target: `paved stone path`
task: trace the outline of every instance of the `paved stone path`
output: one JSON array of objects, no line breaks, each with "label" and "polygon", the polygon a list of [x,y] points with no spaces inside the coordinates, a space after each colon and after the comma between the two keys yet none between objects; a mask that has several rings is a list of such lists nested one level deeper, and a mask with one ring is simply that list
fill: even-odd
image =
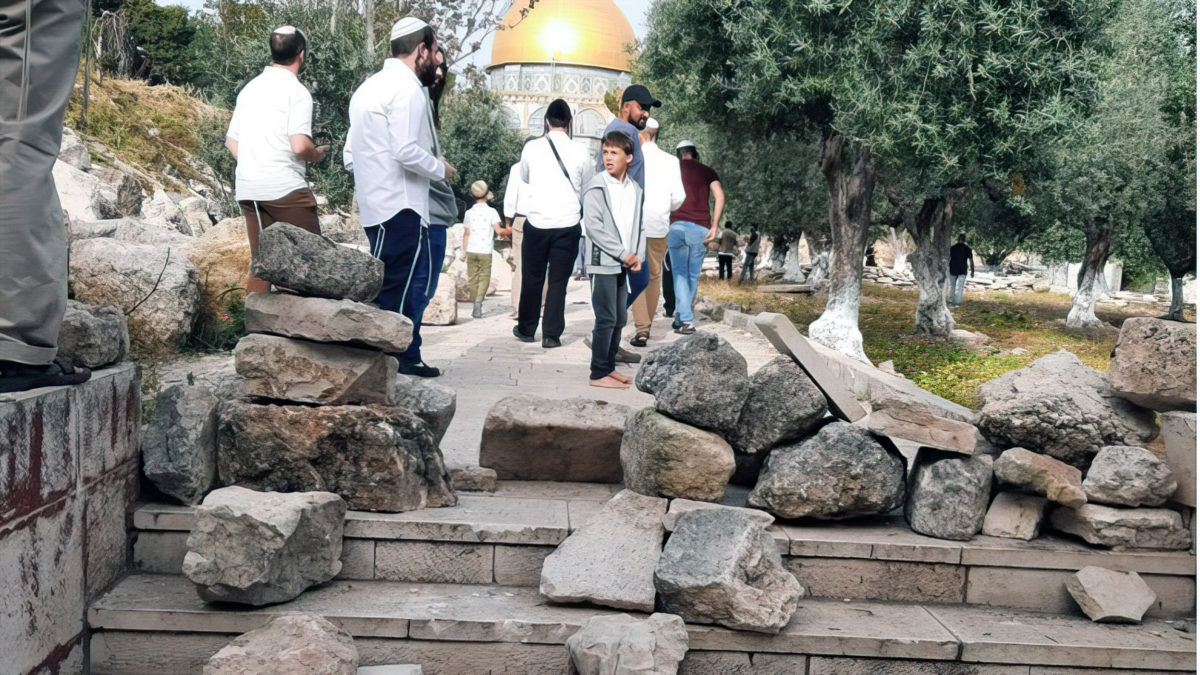
[{"label": "paved stone path", "polygon": [[[589,350],[582,340],[592,330],[593,318],[587,281],[571,281],[568,290],[565,331],[561,348],[547,350],[540,346],[540,331],[536,343],[520,343],[512,335],[510,294],[503,290],[485,301],[483,319],[470,318],[471,303],[459,303],[459,323],[452,326],[427,326],[422,328],[424,343],[422,350],[427,362],[445,370],[438,381],[455,389],[458,397],[456,415],[441,445],[448,466],[457,467],[478,464],[480,438],[487,413],[495,403],[509,395],[526,394],[555,399],[582,397],[605,400],[637,407],[652,405],[652,397],[632,387],[628,390],[601,390],[588,385]],[[714,331],[729,341],[746,357],[751,373],[778,354],[763,338],[725,325],[702,320],[698,325],[700,329]],[[650,344],[640,351],[623,343],[626,348],[645,354],[655,347],[678,339],[660,310],[654,322]],[[633,376],[636,366],[619,365],[619,371]],[[631,320],[625,338],[632,337],[633,330]]]}]

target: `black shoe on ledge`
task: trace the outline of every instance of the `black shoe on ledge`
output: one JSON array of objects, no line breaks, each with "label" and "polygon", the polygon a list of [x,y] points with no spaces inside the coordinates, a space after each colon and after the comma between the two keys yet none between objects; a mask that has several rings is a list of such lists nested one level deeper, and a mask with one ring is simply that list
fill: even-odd
[{"label": "black shoe on ledge", "polygon": [[0,393],[11,393],[46,387],[81,384],[91,378],[91,370],[82,366],[75,366],[70,358],[59,356],[51,364],[38,366],[5,361],[0,361]]},{"label": "black shoe on ledge", "polygon": [[438,368],[430,366],[422,361],[412,365],[401,365],[398,369],[400,373],[413,376],[425,378],[431,378],[440,376],[441,372]]},{"label": "black shoe on ledge", "polygon": [[536,339],[532,336],[527,336],[521,333],[518,326],[514,326],[512,331],[514,336],[520,341],[527,343],[533,343]]}]

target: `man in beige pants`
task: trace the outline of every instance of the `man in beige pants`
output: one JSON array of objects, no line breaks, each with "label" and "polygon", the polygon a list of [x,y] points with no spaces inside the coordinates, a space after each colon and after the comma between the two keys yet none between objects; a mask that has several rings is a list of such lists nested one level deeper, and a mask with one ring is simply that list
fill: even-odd
[{"label": "man in beige pants", "polygon": [[645,183],[645,195],[643,207],[643,226],[645,230],[647,246],[646,252],[649,269],[649,279],[647,287],[633,302],[631,309],[633,313],[636,333],[629,343],[636,347],[645,347],[650,336],[652,320],[657,310],[663,273],[663,262],[667,252],[667,237],[670,225],[670,213],[684,203],[685,193],[677,158],[659,148],[656,144],[659,127],[658,121],[651,117],[639,134],[644,159]]}]

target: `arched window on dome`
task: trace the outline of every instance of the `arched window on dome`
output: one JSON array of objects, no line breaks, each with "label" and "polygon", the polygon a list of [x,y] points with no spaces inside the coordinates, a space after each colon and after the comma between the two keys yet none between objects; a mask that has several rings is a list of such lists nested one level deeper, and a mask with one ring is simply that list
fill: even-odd
[{"label": "arched window on dome", "polygon": [[603,116],[591,109],[580,112],[574,120],[574,132],[576,137],[596,138],[600,139],[606,126]]},{"label": "arched window on dome", "polygon": [[544,106],[537,109],[530,115],[527,126],[530,133],[537,134],[541,134],[544,130],[544,118],[548,107]]}]

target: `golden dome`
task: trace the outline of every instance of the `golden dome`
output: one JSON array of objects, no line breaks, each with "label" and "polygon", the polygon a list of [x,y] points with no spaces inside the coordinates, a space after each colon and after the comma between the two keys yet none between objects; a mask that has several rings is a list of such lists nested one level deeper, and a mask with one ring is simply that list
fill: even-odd
[{"label": "golden dome", "polygon": [[491,66],[514,63],[560,63],[597,67],[629,73],[631,56],[627,49],[636,39],[629,21],[612,0],[539,0],[522,20],[520,11],[529,6],[525,0],[515,0],[503,18],[503,28],[494,34]]}]

